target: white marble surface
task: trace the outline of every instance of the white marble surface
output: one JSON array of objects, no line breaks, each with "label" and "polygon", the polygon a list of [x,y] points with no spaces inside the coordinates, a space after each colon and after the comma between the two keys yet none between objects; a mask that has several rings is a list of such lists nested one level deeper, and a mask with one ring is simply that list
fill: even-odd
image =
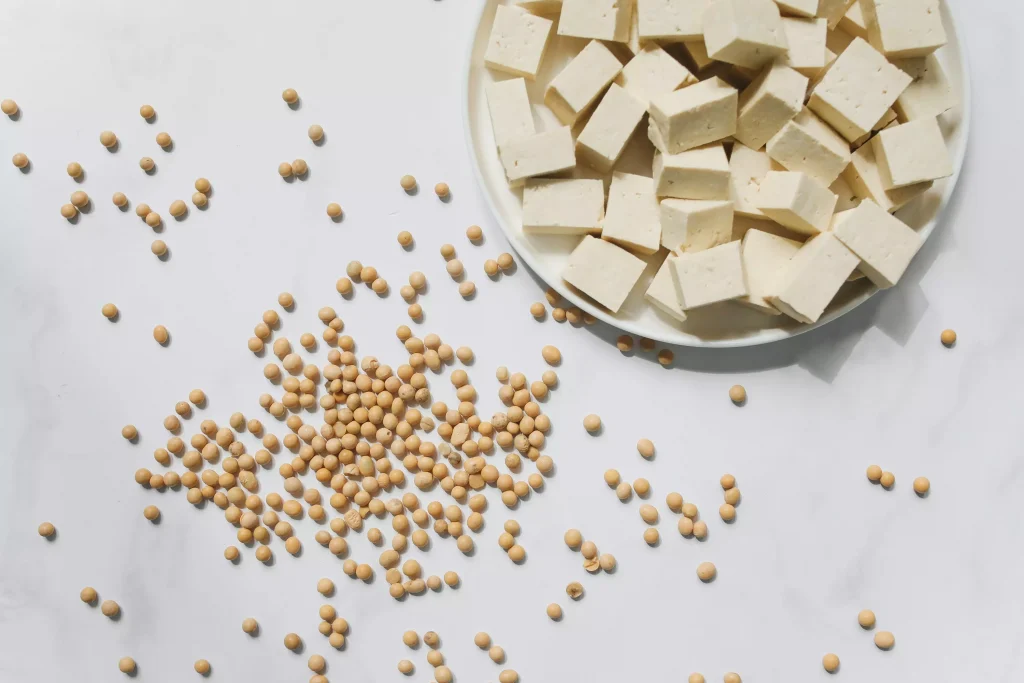
[{"label": "white marble surface", "polygon": [[[118,657],[133,655],[142,681],[188,681],[199,656],[213,662],[213,681],[305,681],[308,653],[325,654],[331,681],[401,681],[397,660],[414,659],[419,682],[432,678],[423,653],[400,644],[404,629],[436,630],[459,682],[495,681],[499,669],[471,644],[475,631],[489,630],[525,683],[544,681],[678,681],[699,670],[712,682],[734,669],[749,683],[829,680],[819,661],[830,650],[843,658],[838,681],[1018,681],[1024,679],[1024,590],[1019,579],[1024,531],[1015,494],[1023,470],[1016,385],[1022,377],[1019,196],[1019,77],[1024,55],[1016,28],[1024,15],[1015,2],[957,3],[972,61],[976,113],[965,171],[951,210],[899,286],[823,330],[764,348],[706,352],[678,349],[675,369],[616,351],[613,330],[534,322],[526,309],[543,291],[524,269],[492,283],[481,264],[507,248],[471,178],[461,118],[463,63],[476,12],[471,1],[425,0],[285,3],[8,0],[0,5],[0,96],[18,99],[24,116],[0,122],[0,159],[23,150],[34,162],[28,175],[0,166],[0,356],[4,364],[0,407],[0,681],[116,681]],[[132,474],[166,438],[160,420],[196,386],[211,397],[202,415],[222,423],[236,410],[272,423],[255,401],[268,386],[244,340],[280,290],[293,291],[299,305],[284,317],[283,335],[320,330],[316,308],[333,304],[363,352],[404,362],[392,330],[407,319],[396,287],[417,267],[431,280],[422,329],[473,347],[481,413],[497,410],[495,365],[539,375],[543,343],[562,348],[561,385],[544,407],[555,423],[547,449],[559,465],[544,491],[510,514],[494,497],[474,557],[463,557],[448,540],[416,554],[430,573],[458,570],[462,587],[397,602],[388,597],[381,571],[370,586],[343,577],[339,561],[313,542],[309,520],[297,525],[306,550],[295,560],[275,541],[276,564],[265,568],[245,549],[238,567],[221,558],[236,533],[217,508],[194,509],[180,492],[157,493],[134,485]],[[650,479],[661,514],[662,546],[646,548],[635,500],[623,506],[601,481],[607,467]],[[340,589],[331,601],[352,625],[348,647],[336,653],[318,633],[316,579],[332,576]],[[109,203],[116,189],[165,213],[170,259],[161,263],[148,252],[153,232]],[[343,302],[332,285],[351,258],[376,265],[395,290],[383,301],[365,289]],[[588,576],[560,538],[573,525],[620,559],[617,574]],[[711,530],[707,543],[681,539],[662,500],[673,489],[699,504]],[[77,186],[63,171],[71,159],[83,163],[94,209],[72,226],[57,211]],[[215,185],[210,207],[176,223],[165,208],[202,174]],[[438,247],[455,243],[480,293],[466,304],[445,274]],[[735,473],[745,496],[734,526],[717,519],[721,473]],[[525,565],[511,564],[495,542],[503,520],[513,516],[524,526]],[[865,606],[898,638],[893,652],[879,652],[855,621]],[[123,617],[114,623],[77,599],[86,584],[122,604]],[[310,179],[286,184],[275,174],[278,161],[302,156],[310,162]],[[891,493],[870,485],[862,473],[874,461],[897,474]],[[588,438],[579,424],[588,411],[605,417],[604,435]],[[379,550],[353,535],[351,557],[374,564]],[[425,191],[407,198],[396,183],[403,173],[417,174]],[[718,564],[719,579],[703,586],[693,571],[703,559]],[[655,440],[659,456],[648,464],[633,449],[641,435]],[[737,381],[750,391],[747,407],[733,408],[725,393]],[[111,155],[96,140],[104,128],[118,131],[122,147]],[[280,644],[289,630],[303,636],[307,650],[298,657]],[[909,484],[919,474],[932,478],[932,495],[918,500]],[[442,205],[428,189],[439,179],[452,185],[453,202]],[[472,222],[484,226],[485,245],[470,247],[462,232]],[[562,590],[571,579],[585,583],[586,598],[570,604]],[[328,131],[324,147],[312,147],[304,132],[315,121]],[[343,203],[347,219],[335,225],[323,215],[327,201]],[[303,106],[293,112],[279,100],[285,86],[299,90]],[[562,623],[549,622],[543,606],[557,599],[567,610]],[[154,343],[149,333],[158,322],[172,331],[168,349]],[[417,248],[404,253],[394,240],[402,228],[414,232]],[[111,324],[98,311],[106,300],[119,304],[122,318]],[[176,147],[166,154],[152,140],[158,130],[170,131]],[[136,166],[143,154],[157,159],[158,174],[148,178]],[[945,326],[961,334],[954,351],[937,343]],[[128,421],[142,432],[137,446],[118,435]],[[262,623],[256,640],[239,629],[248,615]],[[157,527],[140,514],[152,502],[164,511]],[[152,126],[136,114],[145,101],[160,112]],[[53,542],[35,535],[43,519],[59,529]],[[445,377],[431,377],[436,396],[452,399]],[[281,490],[277,473],[267,472],[263,491]]]}]

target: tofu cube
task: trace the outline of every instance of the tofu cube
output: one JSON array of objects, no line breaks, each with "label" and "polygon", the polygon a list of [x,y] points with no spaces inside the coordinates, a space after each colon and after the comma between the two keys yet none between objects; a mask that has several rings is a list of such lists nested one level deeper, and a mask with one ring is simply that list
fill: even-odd
[{"label": "tofu cube", "polygon": [[693,41],[687,41],[683,43],[684,50],[698,73],[715,63],[708,55],[706,47],[702,39]]},{"label": "tofu cube", "polygon": [[774,0],[781,12],[787,15],[798,17],[814,17],[818,11],[819,5],[819,0]]},{"label": "tofu cube", "polygon": [[711,0],[703,16],[704,41],[710,58],[748,68],[758,68],[785,52],[788,47],[778,7],[772,0]]},{"label": "tofu cube", "polygon": [[901,122],[905,122],[921,118],[935,117],[958,105],[958,101],[939,61],[935,54],[926,57],[895,60],[893,64],[912,77],[913,81],[900,95],[893,106]]},{"label": "tofu cube", "polygon": [[939,0],[860,0],[869,40],[874,47],[889,59],[927,56],[948,42],[943,25]]},{"label": "tofu cube", "polygon": [[734,135],[737,125],[738,91],[716,76],[697,84],[652,98],[649,108],[651,128],[658,128],[659,136],[650,136],[653,143],[662,153],[675,154]]},{"label": "tofu cube", "polygon": [[576,150],[579,159],[603,173],[609,173],[618,161],[626,145],[646,113],[646,105],[631,95],[623,88],[613,83],[598,105],[596,109],[577,139]]},{"label": "tofu cube", "polygon": [[794,119],[790,121],[767,143],[766,150],[769,157],[790,171],[805,173],[826,186],[832,183],[850,162],[851,156],[848,143],[812,112],[805,107]]},{"label": "tofu cube", "polygon": [[679,300],[684,310],[689,310],[746,296],[749,292],[744,275],[740,242],[734,241],[705,250],[679,254],[671,263]]},{"label": "tofu cube", "polygon": [[657,44],[651,43],[644,45],[625,66],[615,81],[632,95],[644,103],[645,109],[654,96],[675,91],[680,88],[697,83],[697,79],[686,68]]},{"label": "tofu cube", "polygon": [[860,259],[859,269],[879,288],[889,288],[897,283],[924,242],[919,234],[870,200],[865,200],[856,208],[835,215],[831,229],[832,233],[852,252]]},{"label": "tofu cube", "polygon": [[673,155],[656,153],[653,162],[653,172],[656,194],[660,197],[671,197],[687,199],[728,199],[730,170],[723,146],[720,142]]},{"label": "tofu cube", "polygon": [[778,58],[779,62],[794,69],[808,77],[815,77],[826,66],[826,46],[827,24],[826,19],[816,18],[805,18],[783,17],[782,24],[789,47],[787,52]]},{"label": "tofu cube", "polygon": [[536,133],[532,110],[527,91],[525,78],[515,78],[509,80],[493,82],[487,85],[485,89],[495,143],[500,148],[506,141],[530,136]]},{"label": "tofu cube", "polygon": [[530,179],[526,184],[523,194],[523,232],[527,234],[545,234],[570,235],[600,232],[604,212],[605,200],[603,182],[599,179]]},{"label": "tofu cube", "polygon": [[588,235],[581,242],[571,254],[562,274],[562,279],[613,313],[617,313],[623,303],[639,280],[646,266],[645,262],[621,248],[607,241]]},{"label": "tofu cube", "polygon": [[657,309],[679,322],[685,322],[687,317],[681,303],[672,272],[672,261],[677,257],[670,253],[662,264],[652,280],[645,294],[645,299]]},{"label": "tofu cube", "polygon": [[733,137],[752,149],[760,149],[802,110],[804,97],[808,83],[808,78],[789,67],[782,64],[780,60],[767,66],[753,82],[739,94],[737,128]]},{"label": "tofu cube", "polygon": [[703,28],[702,16],[710,0],[636,0],[639,36],[641,40],[678,41],[699,39],[703,37]]},{"label": "tofu cube", "polygon": [[544,101],[563,124],[572,125],[601,95],[622,69],[622,65],[612,52],[599,41],[591,41],[551,82],[545,92]]},{"label": "tofu cube", "polygon": [[749,292],[748,296],[740,298],[737,302],[766,314],[779,315],[779,311],[769,302],[770,298],[779,294],[787,266],[792,258],[802,248],[802,243],[752,228],[744,234],[741,244],[741,252],[746,280]]},{"label": "tofu cube", "polygon": [[496,9],[495,17],[484,58],[485,65],[491,69],[524,77],[530,80],[535,80],[545,52],[553,24],[551,20],[535,15],[516,7],[500,5]]},{"label": "tofu cube", "polygon": [[525,178],[544,175],[551,175],[572,169],[576,166],[575,150],[570,127],[564,126],[551,130],[509,140],[499,146],[499,155],[509,181],[513,185],[520,185]]},{"label": "tofu cube", "polygon": [[856,38],[836,60],[812,92],[807,106],[851,142],[871,131],[872,127],[895,102],[897,98],[910,83],[911,78],[895,66],[863,39]]},{"label": "tofu cube", "polygon": [[825,186],[803,173],[770,171],[762,183],[755,202],[757,207],[765,214],[782,225],[800,234],[813,235],[828,230],[838,197]]},{"label": "tofu cube", "polygon": [[873,144],[865,144],[853,153],[851,162],[842,175],[859,199],[873,201],[889,213],[894,212],[925,192],[934,184],[930,181],[888,191],[884,186],[880,168],[875,156]]},{"label": "tofu cube", "polygon": [[628,42],[630,23],[633,8],[632,3],[625,0],[563,0],[558,28],[559,35],[619,42]]},{"label": "tofu cube", "polygon": [[658,200],[654,191],[654,183],[652,178],[614,171],[610,185],[606,212],[600,237],[632,251],[647,255],[655,253],[661,247],[661,226]]},{"label": "tofu cube", "polygon": [[953,166],[939,124],[935,118],[922,118],[883,130],[871,140],[871,144],[880,169],[883,186],[889,190],[947,177],[953,174]]},{"label": "tofu cube", "polygon": [[771,158],[763,151],[754,150],[739,142],[734,145],[729,161],[730,179],[730,198],[733,203],[736,215],[765,220],[770,219],[754,205],[762,182],[772,168]]},{"label": "tofu cube", "polygon": [[809,323],[816,322],[859,263],[859,259],[830,232],[823,232],[805,243],[786,267],[778,294],[769,296],[769,302],[782,312],[800,322]]},{"label": "tofu cube", "polygon": [[820,0],[817,11],[815,16],[825,18],[827,22],[829,29],[835,29],[839,24],[851,5],[855,4],[856,0]]},{"label": "tofu cube", "polygon": [[662,200],[660,207],[661,245],[678,253],[701,251],[732,241],[734,209],[730,201],[689,200],[669,198]]}]

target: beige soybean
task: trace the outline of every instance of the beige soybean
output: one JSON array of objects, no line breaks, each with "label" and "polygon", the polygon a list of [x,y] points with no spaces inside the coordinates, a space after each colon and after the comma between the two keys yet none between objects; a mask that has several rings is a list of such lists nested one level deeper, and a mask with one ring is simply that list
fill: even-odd
[{"label": "beige soybean", "polygon": [[869,609],[859,611],[857,619],[860,626],[865,629],[869,629],[873,628],[876,622],[875,614]]},{"label": "beige soybean", "polygon": [[655,448],[653,443],[650,439],[642,438],[637,443],[637,450],[642,457],[649,459],[653,457],[655,453]]},{"label": "beige soybean", "polygon": [[697,577],[703,582],[708,582],[715,578],[717,571],[715,565],[710,562],[701,562],[697,568]]},{"label": "beige soybean", "polygon": [[830,673],[834,673],[838,670],[840,663],[838,656],[833,653],[828,653],[822,657],[822,665],[826,672]]},{"label": "beige soybean", "polygon": [[885,650],[889,650],[893,648],[895,644],[895,635],[888,631],[879,631],[874,637],[874,644],[880,649]]},{"label": "beige soybean", "polygon": [[589,414],[583,419],[583,424],[585,428],[589,433],[593,434],[599,431],[602,423],[600,417],[595,414]]}]

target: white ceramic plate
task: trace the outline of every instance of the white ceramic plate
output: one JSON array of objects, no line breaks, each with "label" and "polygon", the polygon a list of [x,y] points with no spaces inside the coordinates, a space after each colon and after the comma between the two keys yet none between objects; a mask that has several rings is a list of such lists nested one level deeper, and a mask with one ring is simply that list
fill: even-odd
[{"label": "white ceramic plate", "polygon": [[[489,71],[482,62],[497,5],[514,3],[510,0],[486,0],[471,45],[467,69],[464,109],[468,143],[478,180],[498,222],[522,260],[564,298],[603,321],[632,334],[675,345],[710,347],[732,347],[762,344],[794,336],[835,320],[871,297],[878,290],[865,279],[847,284],[815,325],[800,324],[786,316],[770,316],[729,303],[690,312],[687,322],[681,324],[653,308],[644,300],[644,291],[665,256],[665,250],[650,258],[647,270],[618,313],[612,314],[567,285],[559,276],[579,238],[524,235],[521,229],[521,190],[510,190],[494,144],[485,94],[486,84],[509,77]],[[960,105],[939,118],[955,168],[953,176],[937,183],[925,194],[901,209],[896,215],[927,238],[938,223],[958,179],[966,149],[970,118],[970,95],[967,53],[948,3],[944,0],[941,9],[949,41],[937,54]],[[553,35],[540,75],[527,86],[540,131],[561,125],[542,102],[545,86],[588,41]],[[642,124],[616,168],[650,177],[653,148],[645,136],[646,124]],[[588,176],[589,169],[577,168],[577,175]]]}]

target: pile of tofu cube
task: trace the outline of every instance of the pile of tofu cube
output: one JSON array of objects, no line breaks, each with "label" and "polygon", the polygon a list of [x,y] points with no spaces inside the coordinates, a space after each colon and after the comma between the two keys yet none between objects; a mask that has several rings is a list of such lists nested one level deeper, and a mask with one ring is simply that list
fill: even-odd
[{"label": "pile of tofu cube", "polygon": [[[646,292],[647,302],[682,323],[690,310],[730,301],[807,324],[817,321],[844,283],[864,276],[881,289],[897,284],[923,239],[892,214],[954,171],[937,117],[958,104],[934,52],[947,42],[938,0],[525,0],[497,6],[484,61],[495,77],[486,92],[495,143],[510,186],[522,188],[522,228],[525,234],[578,235],[582,238],[561,275],[565,281],[615,314],[640,280],[651,256],[667,254]],[[564,37],[584,46],[545,88],[543,101],[562,125],[543,131],[536,127],[526,81],[535,80],[551,43]],[[650,177],[615,170],[626,145],[641,127],[655,148]]]}]

